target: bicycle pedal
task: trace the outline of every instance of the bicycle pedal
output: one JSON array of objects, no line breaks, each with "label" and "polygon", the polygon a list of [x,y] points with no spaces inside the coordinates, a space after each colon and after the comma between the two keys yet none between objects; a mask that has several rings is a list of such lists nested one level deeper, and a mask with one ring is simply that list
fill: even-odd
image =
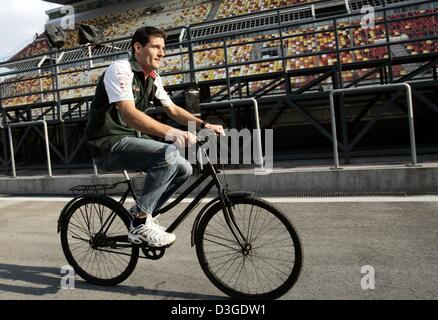
[{"label": "bicycle pedal", "polygon": [[143,253],[147,259],[156,260],[160,259],[163,255],[164,257],[165,249],[166,248],[155,248],[147,246],[141,246],[141,249]]}]

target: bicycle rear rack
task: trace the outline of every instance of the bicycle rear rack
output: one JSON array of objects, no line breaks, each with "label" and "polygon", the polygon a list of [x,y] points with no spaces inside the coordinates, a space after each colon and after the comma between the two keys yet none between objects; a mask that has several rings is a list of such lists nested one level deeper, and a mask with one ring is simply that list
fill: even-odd
[{"label": "bicycle rear rack", "polygon": [[109,190],[115,189],[118,185],[122,184],[126,184],[130,185],[131,183],[131,179],[126,170],[122,171],[126,180],[122,181],[112,184],[106,184],[84,185],[79,185],[72,188],[70,188],[74,197],[80,196],[83,195],[88,195],[105,194]]},{"label": "bicycle rear rack", "polygon": [[112,184],[106,184],[84,185],[79,185],[74,187],[70,189],[74,197],[85,195],[87,195],[106,194],[108,190],[110,190],[115,189],[118,185],[122,184],[126,184],[129,182],[127,181],[122,181]]}]

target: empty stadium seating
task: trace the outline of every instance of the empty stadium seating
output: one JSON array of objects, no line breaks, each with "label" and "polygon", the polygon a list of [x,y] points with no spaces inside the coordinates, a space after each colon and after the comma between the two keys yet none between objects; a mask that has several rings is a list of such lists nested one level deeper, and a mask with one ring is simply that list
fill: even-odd
[{"label": "empty stadium seating", "polygon": [[222,18],[256,12],[264,10],[305,3],[313,1],[310,0],[223,0],[216,15],[216,18]]},{"label": "empty stadium seating", "polygon": [[36,39],[32,43],[21,50],[11,59],[20,59],[32,56],[34,56],[42,54],[48,52],[49,48],[47,42],[44,37],[40,37]]},{"label": "empty stadium seating", "polygon": [[[397,21],[392,21],[388,23],[389,33],[391,37],[398,37],[402,35],[407,35],[409,39],[417,39],[432,36],[438,34],[438,16],[430,16],[418,18],[420,16],[438,11],[438,9],[430,10],[423,10],[415,12],[403,13],[391,16],[391,20],[395,20],[401,18],[412,18],[407,20]],[[426,41],[414,43],[406,47],[411,55],[421,54],[426,54],[432,52],[436,52],[438,48],[436,41],[426,40]]]},{"label": "empty stadium seating", "polygon": [[127,12],[119,15],[122,17],[115,19],[117,20],[106,25],[101,25],[103,28],[103,32],[106,39],[112,39],[131,35],[136,29],[142,26],[147,25],[158,27],[165,29],[201,22],[205,20],[211,8],[211,3],[205,3],[195,7],[187,8],[150,15],[144,15],[140,14],[133,17],[130,13]]},{"label": "empty stadium seating", "polygon": [[104,72],[105,68],[108,64],[107,62],[102,62],[93,65],[93,69],[89,69],[86,65],[74,68],[68,68],[64,69],[60,72],[59,79],[59,87],[62,89],[83,85],[87,85],[87,87],[78,89],[78,88],[67,90],[61,90],[61,99],[89,96],[94,95],[95,86],[101,74]]},{"label": "empty stadium seating", "polygon": [[[254,34],[227,39],[228,73],[230,77],[234,77],[283,71],[283,66],[288,71],[334,65],[338,59],[337,53],[331,52],[336,49],[335,31],[331,21],[324,23],[309,23],[302,26],[283,29],[283,47],[284,55],[288,56],[284,64],[281,60],[254,62],[260,59],[281,57],[281,45],[278,32],[274,31],[270,34]],[[129,35],[137,28],[143,25],[151,25],[167,28],[204,21],[213,7],[213,1],[194,0],[172,1],[172,6],[159,13],[144,15],[141,8],[99,17],[86,22],[102,28],[105,39],[113,39]],[[388,48],[385,42],[387,37],[382,15],[377,17],[375,27],[366,29],[360,26],[360,17],[341,20],[337,23],[340,49],[345,49],[339,57],[342,64],[388,58]],[[408,12],[388,12],[388,37],[393,41],[404,39],[417,39],[437,35],[437,16],[421,17],[438,11],[438,8]],[[216,40],[212,42],[205,41],[193,46],[195,69],[214,67],[220,68],[195,72],[196,81],[205,81],[225,78],[227,74],[225,67],[225,53],[223,47],[223,42]],[[71,73],[59,75],[60,88],[89,84],[88,88],[61,90],[61,98],[68,98],[91,95],[95,92],[93,86],[104,69],[88,70],[85,66],[78,69],[67,68],[62,71]],[[220,18],[305,2],[308,1],[264,0],[235,1],[222,0],[215,18]],[[160,71],[165,85],[180,84],[188,79],[188,74],[174,74],[189,69],[189,55],[185,46],[182,56],[178,47],[167,50],[168,54],[177,54],[163,59]],[[402,46],[406,49],[397,54],[408,55],[427,54],[438,50],[437,41],[425,40]],[[39,81],[23,77],[16,77],[21,82],[2,85],[8,96],[29,92],[24,88],[39,88]],[[48,50],[47,43],[39,38],[31,45],[21,51],[16,58],[43,53]],[[16,98],[2,101],[4,106],[41,101],[41,95],[32,95],[28,97]],[[349,82],[366,73],[369,69],[346,71],[342,74],[344,82]],[[67,36],[66,47],[76,47],[78,43],[77,30],[66,31]],[[298,87],[314,78],[306,77],[291,78],[292,87]],[[394,66],[392,71],[395,78],[408,73],[403,66]],[[250,89],[255,90],[266,84],[262,80],[251,83]],[[43,80],[43,87],[51,89],[52,84],[50,78]],[[376,45],[380,45],[372,48],[353,49],[357,46]],[[374,74],[369,79],[377,79],[380,74]],[[51,100],[54,96],[48,95],[42,98]],[[246,65],[232,65],[241,63],[250,63]],[[252,43],[257,40],[265,40],[262,42]],[[392,45],[391,52],[396,47]],[[402,18],[410,19],[397,21]]]},{"label": "empty stadium seating", "polygon": [[2,82],[3,95],[6,97],[10,97],[18,95],[28,94],[30,95],[24,96],[1,100],[4,107],[41,102],[45,101],[48,99],[53,99],[53,95],[49,93],[43,95],[39,94],[33,95],[32,92],[47,91],[52,90],[53,88],[52,80],[49,73],[42,73],[40,79],[38,75],[26,76],[21,76],[9,78]]},{"label": "empty stadium seating", "polygon": [[[78,29],[80,23],[90,24],[99,28],[102,32],[105,40],[109,40],[129,36],[138,28],[145,25],[149,25],[159,27],[165,29],[201,22],[205,20],[209,13],[212,6],[211,1],[201,0],[185,0],[183,1],[175,1],[169,2],[170,5],[166,7],[166,11],[152,14],[144,14],[144,8],[133,9],[110,14],[79,22],[75,25],[75,29],[69,30],[65,30],[66,38],[64,49],[73,48],[79,46]],[[13,59],[19,59],[48,52],[48,47],[43,35],[40,35],[40,37],[20,51]]]}]

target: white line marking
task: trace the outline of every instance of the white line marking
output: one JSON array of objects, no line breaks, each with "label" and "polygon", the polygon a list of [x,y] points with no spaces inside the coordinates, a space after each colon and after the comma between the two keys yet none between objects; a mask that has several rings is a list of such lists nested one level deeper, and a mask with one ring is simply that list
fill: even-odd
[{"label": "white line marking", "polygon": [[[302,198],[261,198],[272,203],[326,203],[359,202],[438,202],[438,195],[428,195],[424,196],[417,196],[395,197],[324,197]],[[73,197],[40,197],[36,196],[32,197],[27,196],[25,197],[18,197],[0,196],[0,201],[7,201],[22,202],[26,201],[45,202],[69,202]],[[183,203],[190,203],[194,198],[187,198],[181,201]],[[214,198],[206,198],[201,201],[205,203],[210,201]],[[133,199],[128,199],[126,203],[133,203]],[[120,197],[113,197],[116,201],[120,200]],[[168,201],[169,202],[175,200],[173,198]]]}]

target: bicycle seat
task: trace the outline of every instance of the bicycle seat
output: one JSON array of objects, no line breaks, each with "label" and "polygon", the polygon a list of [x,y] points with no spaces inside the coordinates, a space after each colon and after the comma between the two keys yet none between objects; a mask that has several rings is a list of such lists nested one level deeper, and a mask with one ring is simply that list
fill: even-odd
[{"label": "bicycle seat", "polygon": [[[93,169],[94,175],[98,176],[100,172],[108,174],[114,173],[112,174],[118,174],[123,173],[125,177],[129,180],[129,176],[127,170],[122,170],[124,171],[118,170],[108,170],[102,167],[98,167],[96,163],[96,161],[93,157],[92,161],[93,165]],[[145,172],[140,171],[136,173],[142,174],[145,174]]]}]

